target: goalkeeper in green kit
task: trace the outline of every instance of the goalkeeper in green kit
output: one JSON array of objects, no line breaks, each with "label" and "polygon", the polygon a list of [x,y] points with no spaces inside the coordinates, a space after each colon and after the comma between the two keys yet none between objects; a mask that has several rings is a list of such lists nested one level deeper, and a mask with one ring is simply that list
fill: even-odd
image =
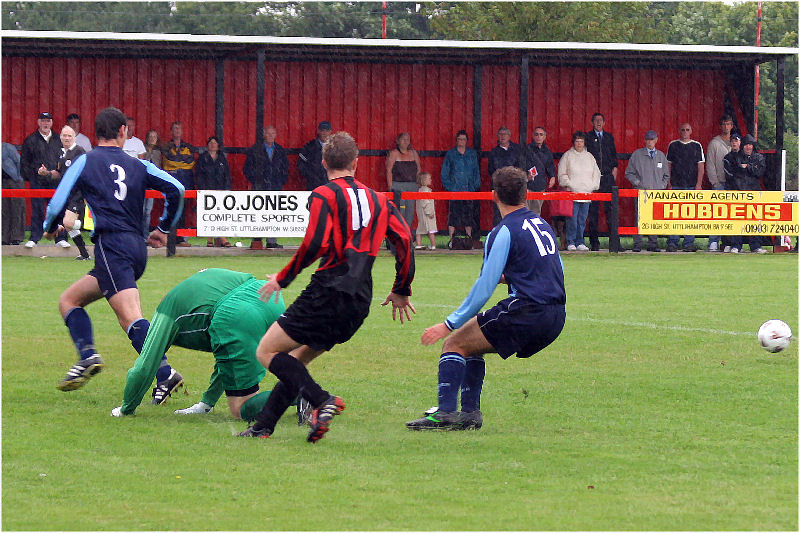
[{"label": "goalkeeper in green kit", "polygon": [[[266,303],[260,300],[258,290],[266,282],[248,274],[225,269],[213,268],[200,271],[174,287],[163,299],[156,310],[139,357],[128,372],[122,405],[114,409],[111,414],[116,417],[133,414],[152,383],[166,350],[173,345],[214,354],[215,364],[209,387],[200,403],[175,413],[186,414],[208,412],[224,391],[233,417],[252,421],[264,405],[269,395],[269,391],[259,392],[259,384],[266,372],[255,356],[257,346],[265,332],[285,309],[283,299]],[[178,388],[177,384],[169,393]]]}]

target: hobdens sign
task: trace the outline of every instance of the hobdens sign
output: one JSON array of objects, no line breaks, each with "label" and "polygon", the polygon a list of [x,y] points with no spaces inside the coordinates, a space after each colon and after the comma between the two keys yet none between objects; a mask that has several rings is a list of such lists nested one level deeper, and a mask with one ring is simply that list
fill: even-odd
[{"label": "hobdens sign", "polygon": [[730,191],[688,190],[641,190],[639,194],[639,233],[666,235],[684,234],[729,235],[798,235],[798,203],[794,202],[784,202],[784,193],[779,191]]},{"label": "hobdens sign", "polygon": [[308,224],[309,214],[307,207],[310,191],[225,191],[197,190],[197,235],[204,237],[228,236],[233,237],[303,237]]}]

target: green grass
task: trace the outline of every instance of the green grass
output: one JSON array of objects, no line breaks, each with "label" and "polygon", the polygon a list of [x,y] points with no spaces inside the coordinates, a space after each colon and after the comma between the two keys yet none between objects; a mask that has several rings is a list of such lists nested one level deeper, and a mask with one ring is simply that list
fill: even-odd
[{"label": "green grass", "polygon": [[[212,367],[211,355],[175,348],[169,352],[171,362],[186,378],[189,395],[180,394],[164,406],[141,405],[135,417],[112,419],[108,413],[121,402],[125,376],[135,354],[105,302],[88,307],[107,369],[81,390],[64,394],[53,387],[76,357],[56,305],[60,292],[87,269],[70,259],[3,258],[2,529],[9,530],[798,530],[798,343],[780,354],[768,354],[759,347],[754,334],[764,320],[779,317],[798,329],[797,256],[649,255],[599,255],[565,256],[568,323],[556,343],[530,360],[488,358],[483,398],[484,426],[479,432],[409,433],[403,423],[435,403],[438,348],[418,344],[423,328],[441,320],[466,294],[480,267],[480,256],[419,255],[413,300],[419,312],[412,323],[400,326],[380,304],[391,283],[394,263],[385,255],[376,261],[374,305],[370,316],[352,341],[319,358],[309,369],[325,387],[343,397],[349,406],[323,441],[310,446],[290,415],[284,418],[269,441],[232,438],[245,423],[231,421],[224,400],[207,416],[178,418],[171,411],[198,401]],[[281,269],[287,258],[152,258],[140,283],[144,313],[149,317],[165,291],[202,267],[220,266],[262,275]],[[308,271],[284,292],[290,303],[308,281]]]}]

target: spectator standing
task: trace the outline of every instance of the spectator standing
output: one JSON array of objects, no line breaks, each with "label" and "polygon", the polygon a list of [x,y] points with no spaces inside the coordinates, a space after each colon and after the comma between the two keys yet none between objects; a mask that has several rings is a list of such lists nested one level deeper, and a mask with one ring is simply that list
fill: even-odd
[{"label": "spectator standing", "polygon": [[87,153],[92,150],[91,142],[87,136],[80,132],[81,121],[80,116],[76,113],[70,113],[67,117],[67,125],[71,127],[76,133],[75,139],[77,144]]},{"label": "spectator standing", "polygon": [[[210,190],[231,190],[231,177],[228,163],[226,157],[221,148],[218,138],[215,136],[210,136],[207,141],[207,151],[201,154],[198,158],[195,167],[195,182],[197,189]],[[221,247],[230,247],[231,245],[225,237],[207,238],[207,246],[212,248],[215,244]]]},{"label": "spectator standing", "polygon": [[[626,170],[625,177],[637,190],[657,190],[666,189],[670,177],[668,160],[665,154],[656,148],[658,138],[657,131],[650,130],[645,133],[645,147],[638,149],[631,154]],[[654,252],[660,251],[658,247],[658,235],[648,235],[648,241],[647,250]],[[642,236],[636,233],[633,237],[634,243],[632,252],[642,252]],[[635,205],[638,218],[638,200]]]},{"label": "spectator standing", "polygon": [[310,191],[321,185],[323,185],[328,182],[327,173],[322,164],[322,147],[331,134],[331,124],[327,121],[321,121],[318,126],[316,137],[310,141],[301,149],[297,163],[298,172],[305,178],[307,189]]},{"label": "spectator standing", "polygon": [[[195,158],[196,148],[182,139],[182,123],[176,120],[170,127],[171,138],[162,154],[163,169],[178,180],[186,190],[195,189],[193,169],[195,164]],[[186,228],[186,212],[188,208],[189,201],[187,198],[176,228]],[[188,247],[192,245],[184,238],[180,236],[176,238],[176,246]]]},{"label": "spectator standing", "polygon": [[[152,163],[158,168],[162,170],[162,153],[160,149],[160,140],[156,130],[150,130],[146,133],[145,140],[145,153],[143,159]],[[151,214],[154,202],[154,198],[145,198],[143,206],[143,236],[146,240],[149,235],[150,227]]]},{"label": "spectator standing", "polygon": [[[618,171],[617,152],[612,134],[604,130],[604,116],[598,112],[591,117],[593,129],[586,133],[586,149],[594,156],[601,173],[599,192],[610,193],[616,181]],[[588,219],[588,228],[591,250],[595,251],[599,250],[598,223],[600,204],[603,204],[607,222],[610,222],[612,207],[611,202],[592,201],[589,208]],[[609,235],[610,240],[615,238]]]},{"label": "spectator standing", "polygon": [[[72,238],[79,250],[80,254],[76,259],[81,260],[86,260],[90,259],[80,232],[81,224],[80,218],[83,214],[85,205],[83,198],[79,191],[74,190],[67,200],[62,220],[62,224],[65,229],[58,232],[54,239],[58,247],[69,248],[67,236]],[[57,186],[63,176],[77,158],[85,153],[83,148],[76,144],[74,130],[69,126],[64,126],[61,131],[60,138],[62,144],[61,155],[58,161],[56,170],[46,170],[43,165],[38,173],[45,179],[50,179],[53,189]]]},{"label": "spectator standing", "polygon": [[[276,142],[277,130],[274,125],[268,125],[263,130],[264,144],[256,143],[248,149],[244,167],[245,176],[251,184],[252,190],[282,190],[288,180],[288,174],[289,164],[286,150]],[[267,237],[267,248],[283,248],[274,237]],[[254,238],[251,242],[250,249],[263,249],[262,238]]]},{"label": "spectator standing", "polygon": [[[584,193],[594,192],[600,186],[601,176],[596,160],[586,148],[586,134],[577,130],[572,136],[573,146],[561,157],[558,168],[558,177],[560,185],[571,192]],[[567,220],[566,226],[568,251],[589,251],[584,241],[584,230],[589,210],[589,200],[573,200],[573,216]]]},{"label": "spectator standing", "polygon": [[[38,129],[25,139],[22,146],[21,161],[21,170],[23,179],[29,181],[31,189],[47,189],[53,185],[49,178],[39,175],[39,169],[43,166],[50,171],[56,169],[62,146],[59,137],[53,134],[52,129],[53,120],[50,112],[41,112],[38,119]],[[31,198],[31,229],[30,240],[24,245],[28,248],[34,248],[43,235],[43,226],[47,198]]]},{"label": "spectator standing", "polygon": [[[555,168],[553,155],[546,143],[546,131],[544,127],[538,126],[533,129],[533,140],[523,151],[521,162],[521,168],[529,173],[528,191],[541,192],[556,185],[557,173]],[[540,216],[543,200],[529,200],[527,203],[528,209]]]},{"label": "spectator standing", "polygon": [[[723,162],[726,175],[726,183],[730,182],[728,188],[732,190],[761,191],[761,180],[766,170],[766,161],[764,156],[755,151],[755,139],[748,133],[741,141],[741,150],[738,150],[739,139],[735,141],[736,146],[733,150],[734,142],[732,138],[732,151],[724,157]],[[765,249],[761,247],[761,239],[759,235],[752,235],[748,237],[748,242],[751,252],[761,254],[767,253]],[[742,236],[733,236],[731,240],[731,253],[738,253],[742,251],[743,241]]]},{"label": "spectator standing", "polygon": [[123,146],[123,151],[127,154],[134,158],[143,159],[146,151],[142,140],[134,136],[135,124],[135,120],[131,117],[127,117],[128,138],[126,140]]},{"label": "spectator standing", "polygon": [[[430,250],[436,250],[435,236],[438,231],[435,210],[435,204],[433,199],[424,199],[416,202],[416,207],[418,222],[418,227],[416,235],[416,250],[426,249],[421,243],[422,235],[427,234],[430,241]],[[430,173],[426,172],[420,172],[417,177],[418,192],[432,192],[432,177]]]},{"label": "spectator standing", "polygon": [[[511,141],[511,132],[506,126],[501,126],[497,132],[497,145],[489,151],[488,160],[488,167],[489,177],[493,176],[494,172],[499,169],[508,166],[519,167],[522,154],[522,150],[519,145]],[[502,218],[496,204],[493,201],[493,225],[497,225]]]},{"label": "spectator standing", "polygon": [[[3,196],[2,201],[2,245],[20,245],[24,238],[25,228],[25,200],[21,198],[10,198]],[[24,189],[24,182],[20,169],[20,155],[15,146],[9,143],[2,142],[2,189]]]},{"label": "spectator standing", "polygon": [[[388,190],[397,193],[417,191],[417,176],[421,169],[421,163],[418,153],[411,146],[410,133],[404,132],[398,135],[395,142],[396,146],[387,154],[386,170]],[[415,212],[415,200],[395,200],[394,202],[410,229],[413,224]]]},{"label": "spectator standing", "polygon": [[[444,189],[451,192],[472,192],[480,190],[480,178],[477,154],[474,149],[467,147],[468,136],[465,130],[459,130],[456,135],[456,146],[447,151],[441,170],[441,179]],[[472,238],[474,201],[470,200],[451,200],[449,204],[448,227],[450,242],[452,241],[456,226],[463,226],[468,237]]]},{"label": "spectator standing", "polygon": [[[723,167],[723,159],[731,150],[730,136],[733,128],[733,121],[731,115],[725,114],[720,118],[720,134],[711,139],[707,148],[706,169],[706,173],[713,190],[725,190],[725,183],[726,179]],[[719,236],[709,236],[708,252],[716,252],[719,248]]]},{"label": "spectator standing", "polygon": [[[682,123],[679,129],[680,138],[672,141],[669,145],[667,153],[667,158],[670,164],[670,185],[673,190],[702,190],[705,157],[702,146],[698,141],[691,139],[692,128],[689,123]],[[695,235],[684,235],[682,251],[693,252],[697,249],[694,244]],[[667,252],[674,252],[678,250],[680,235],[669,235],[667,243]]]}]

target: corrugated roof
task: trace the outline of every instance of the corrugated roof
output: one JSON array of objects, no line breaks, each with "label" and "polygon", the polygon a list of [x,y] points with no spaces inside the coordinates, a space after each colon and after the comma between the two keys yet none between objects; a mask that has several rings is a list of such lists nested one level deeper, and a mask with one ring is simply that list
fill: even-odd
[{"label": "corrugated roof", "polygon": [[657,65],[662,67],[716,69],[731,63],[754,64],[773,60],[782,56],[798,55],[800,48],[775,47],[686,45],[610,43],[469,41],[330,38],[169,34],[88,32],[2,31],[2,55],[95,56],[123,58],[147,57],[152,58],[254,60],[258,50],[264,50],[268,60],[341,61],[409,63],[444,63],[517,64],[523,56],[528,56],[532,64],[634,67]]}]

